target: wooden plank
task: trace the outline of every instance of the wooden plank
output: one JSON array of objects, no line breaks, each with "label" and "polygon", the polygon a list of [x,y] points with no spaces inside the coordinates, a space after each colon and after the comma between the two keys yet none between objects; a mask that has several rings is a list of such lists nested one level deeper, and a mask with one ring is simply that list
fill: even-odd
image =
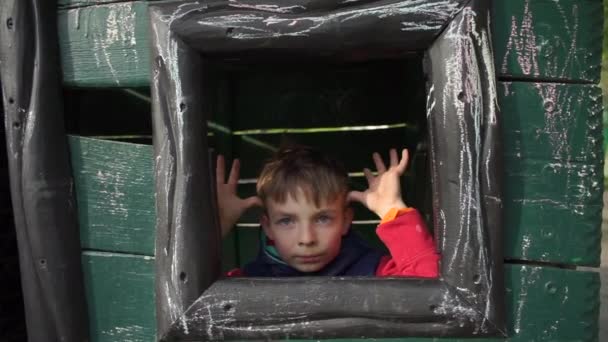
[{"label": "wooden plank", "polygon": [[[476,339],[476,341],[505,341],[514,342],[543,341],[598,341],[598,325],[600,280],[598,273],[528,265],[506,264],[505,275],[508,339]],[[91,321],[92,341],[153,341],[155,328],[153,282],[154,275],[153,260],[148,257],[84,252],[83,260]],[[436,341],[465,342],[471,339],[424,339],[410,338],[397,340],[410,342],[419,341]],[[353,341],[348,338],[339,341]]]},{"label": "wooden plank", "polygon": [[[496,0],[493,13],[495,56],[498,76],[505,78],[548,80],[570,80],[578,82],[598,82],[600,75],[603,18],[602,3],[597,0]],[[129,86],[143,86],[149,83],[149,43],[147,30],[148,20],[145,1],[124,2],[112,4],[105,0],[62,0],[63,6],[88,6],[81,8],[59,10],[59,30],[64,80],[68,85],[88,87]],[[94,3],[101,5],[89,6]]]},{"label": "wooden plank", "polygon": [[601,216],[603,185],[602,119],[601,90],[595,86],[587,85],[544,83],[500,82],[499,86],[500,104],[502,110],[505,163],[505,224],[506,235],[505,256],[510,259],[535,260],[580,265],[599,265],[600,258]]},{"label": "wooden plank", "polygon": [[495,0],[493,14],[495,58],[499,75],[504,78],[547,80],[569,80],[580,82],[598,83],[600,79],[602,53],[603,13],[602,1],[594,0]]},{"label": "wooden plank", "polygon": [[[120,252],[154,256],[155,227],[154,190],[152,170],[152,146],[124,143],[72,136],[68,138],[71,152],[78,208],[82,248],[101,251]],[[225,271],[236,267],[236,236],[232,234],[224,239],[222,249],[222,266]]]},{"label": "wooden plank", "polygon": [[82,260],[89,315],[91,341],[101,342],[128,341],[153,341],[155,334],[154,275],[154,257],[112,253],[84,252],[82,256]]},{"label": "wooden plank", "polygon": [[511,159],[506,170],[504,205],[505,226],[505,257],[509,259],[544,261],[575,265],[599,266],[600,261],[601,241],[603,170],[600,166],[594,167],[579,163],[566,164],[541,161],[516,161]]},{"label": "wooden plank", "polygon": [[126,252],[137,254],[154,255],[154,229],[155,225],[152,146],[103,141],[79,137],[69,137],[71,151],[81,234],[81,245],[86,249]]},{"label": "wooden plank", "polygon": [[[58,0],[57,5],[59,9],[69,9],[74,8],[91,6],[105,4],[124,2],[132,2],[135,0]],[[160,1],[158,0],[144,0],[149,2],[154,1]]]},{"label": "wooden plank", "polygon": [[64,83],[69,86],[90,87],[124,87],[147,86],[149,82],[149,49],[147,3],[140,1],[134,1],[85,7],[59,11],[58,19],[59,39]]},{"label": "wooden plank", "polygon": [[499,102],[502,114],[505,152],[506,156],[517,158],[529,158],[550,161],[576,161],[596,164],[603,159],[602,140],[602,95],[601,90],[598,86],[572,84],[552,83],[499,82],[498,87]]}]

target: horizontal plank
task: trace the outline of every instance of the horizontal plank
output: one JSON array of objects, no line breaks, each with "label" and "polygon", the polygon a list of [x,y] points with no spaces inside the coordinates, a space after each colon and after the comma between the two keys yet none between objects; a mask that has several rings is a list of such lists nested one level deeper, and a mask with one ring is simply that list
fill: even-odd
[{"label": "horizontal plank", "polygon": [[154,268],[154,259],[151,257],[112,253],[84,252],[82,256],[82,262],[89,315],[91,341],[154,341],[155,331]]},{"label": "horizontal plank", "polygon": [[498,72],[501,77],[520,79],[553,80],[569,80],[579,82],[598,83],[600,79],[603,35],[603,1],[593,0],[495,0],[493,14],[495,58]]},{"label": "horizontal plank", "polygon": [[[509,339],[476,339],[476,341],[502,341],[517,342],[540,341],[598,341],[598,324],[600,279],[597,273],[545,267],[505,264],[506,312]],[[92,341],[153,341],[155,327],[154,314],[154,277],[153,260],[138,256],[109,255],[94,253],[84,253],[83,258],[91,324]],[[434,339],[407,338],[402,341],[434,341]],[[447,342],[465,342],[471,339],[440,339]]]},{"label": "horizontal plank", "polygon": [[506,158],[509,168],[505,170],[507,199],[549,204],[554,203],[556,207],[571,208],[578,208],[581,212],[573,212],[573,214],[582,214],[584,207],[592,205],[602,206],[602,190],[603,171],[601,163],[593,164],[570,162],[550,162],[539,160],[531,160]]},{"label": "horizontal plank", "polygon": [[503,121],[504,152],[506,156],[521,158],[530,158],[551,161],[577,161],[595,164],[602,160],[603,156],[602,141],[602,116],[603,112],[601,88],[593,85],[585,85],[554,83],[499,82],[498,87],[499,102]]},{"label": "horizontal plank", "polygon": [[[494,1],[493,24],[495,55],[498,76],[506,78],[521,78],[543,80],[569,80],[577,82],[598,82],[600,75],[603,18],[602,3],[596,0],[498,0]],[[70,5],[87,7],[59,10],[59,32],[62,63],[65,83],[71,86],[91,87],[142,86],[149,84],[149,49],[147,3],[143,1],[113,3],[103,0],[61,0],[64,7]],[[89,6],[94,3],[99,5]]]},{"label": "horizontal plank", "polygon": [[505,258],[511,259],[553,262],[575,265],[600,266],[602,208],[603,168],[599,165],[591,165],[576,163],[571,164],[540,161],[527,161],[507,159],[508,167],[505,171],[504,209],[505,225]]},{"label": "horizontal plank", "polygon": [[155,236],[155,214],[152,146],[104,141],[73,136],[69,138],[76,192],[82,247],[86,249],[127,252],[137,254],[153,255]]},{"label": "horizontal plank", "polygon": [[545,261],[569,264],[595,266],[600,264],[601,216],[603,185],[602,115],[601,94],[599,87],[588,85],[549,83],[499,82],[499,102],[502,110],[505,164],[505,226],[506,234],[505,257],[512,259]]},{"label": "horizontal plank", "polygon": [[[114,3],[121,2],[132,2],[135,0],[58,0],[57,5],[59,9],[64,9],[84,7],[97,5]],[[161,1],[159,0],[144,0],[149,2],[156,1]]]},{"label": "horizontal plank", "polygon": [[[100,251],[119,252],[154,256],[155,231],[154,182],[152,171],[152,146],[146,145],[131,144],[72,136],[69,139],[72,158],[79,217],[81,244],[82,248]],[[236,267],[236,237],[232,234],[223,239],[222,254],[223,269],[227,270]]]},{"label": "horizontal plank", "polygon": [[58,19],[59,41],[64,83],[69,86],[90,87],[126,87],[147,86],[149,82],[149,49],[147,4],[141,0],[134,2],[125,2],[85,7],[59,11]]}]

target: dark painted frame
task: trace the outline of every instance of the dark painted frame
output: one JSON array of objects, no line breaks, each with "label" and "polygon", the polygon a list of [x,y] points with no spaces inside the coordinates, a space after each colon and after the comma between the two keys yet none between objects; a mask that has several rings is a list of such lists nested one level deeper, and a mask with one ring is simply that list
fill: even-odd
[{"label": "dark painted frame", "polygon": [[[152,55],[152,84],[155,160],[157,224],[156,257],[156,289],[158,338],[165,341],[195,340],[425,336],[505,336],[504,295],[502,256],[502,208],[501,185],[502,156],[496,88],[489,23],[490,0],[281,0],[238,0],[234,1],[174,2],[150,6]],[[210,110],[205,95],[213,69],[208,62],[211,57],[253,60],[298,60],[304,58],[339,60],[396,57],[409,51],[425,51],[425,69],[427,76],[427,115],[429,127],[434,224],[438,249],[441,254],[440,279],[331,277],[325,278],[242,278],[220,279],[220,236],[209,160],[202,151],[208,148],[206,123]],[[368,296],[373,292],[383,296]]]},{"label": "dark painted frame", "polygon": [[0,2],[0,72],[1,76],[12,205],[18,244],[21,281],[24,300],[28,340],[32,342],[61,341],[89,341],[89,325],[83,274],[81,266],[81,250],[74,187],[65,125],[57,24],[57,2],[50,0],[5,0]]}]

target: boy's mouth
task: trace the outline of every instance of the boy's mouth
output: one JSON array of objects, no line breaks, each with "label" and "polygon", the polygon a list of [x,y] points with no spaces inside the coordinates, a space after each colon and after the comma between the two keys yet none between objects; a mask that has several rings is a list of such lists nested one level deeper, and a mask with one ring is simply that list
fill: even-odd
[{"label": "boy's mouth", "polygon": [[317,263],[322,260],[321,259],[322,255],[312,255],[308,256],[296,256],[296,261],[297,259],[299,263],[308,264]]}]

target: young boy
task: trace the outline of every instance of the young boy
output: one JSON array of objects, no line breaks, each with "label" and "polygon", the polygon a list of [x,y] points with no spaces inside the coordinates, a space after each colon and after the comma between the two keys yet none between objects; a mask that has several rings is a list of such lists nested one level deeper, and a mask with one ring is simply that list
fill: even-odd
[{"label": "young boy", "polygon": [[[226,184],[224,158],[219,156],[217,162],[217,184],[222,236],[227,235],[244,211],[253,206],[263,206],[265,211],[261,218],[263,235],[258,257],[243,268],[230,271],[227,276],[296,276],[311,275],[334,276],[401,276],[438,277],[438,257],[434,242],[417,210],[407,207],[402,199],[399,179],[406,169],[408,158],[407,150],[403,150],[400,161],[395,149],[390,150],[390,163],[388,170],[379,154],[374,152],[373,158],[378,173],[375,177],[369,169],[364,170],[369,187],[365,192],[348,191],[348,176],[341,164],[318,151],[305,147],[296,147],[279,151],[264,167],[257,182],[257,196],[241,199],[235,194],[239,175],[239,161],[235,159]],[[390,251],[390,256],[368,247],[356,234],[349,232],[353,213],[347,204],[352,201],[360,202],[383,220],[375,231]]]}]

